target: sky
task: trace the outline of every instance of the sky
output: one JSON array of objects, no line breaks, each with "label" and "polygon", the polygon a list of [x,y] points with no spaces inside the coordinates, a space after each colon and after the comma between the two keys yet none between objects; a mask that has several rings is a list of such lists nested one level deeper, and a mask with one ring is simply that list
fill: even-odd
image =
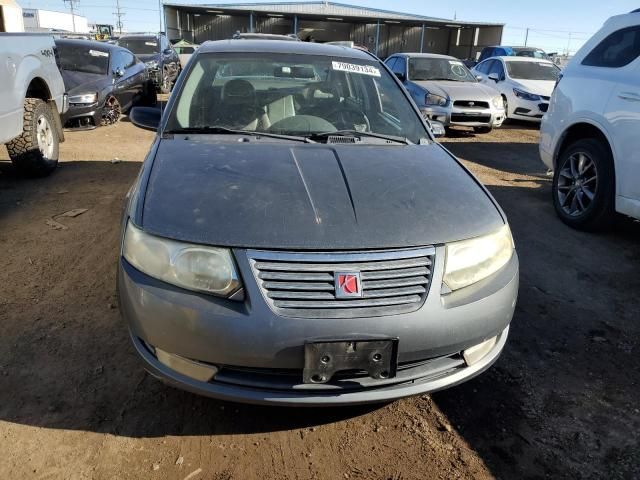
[{"label": "sky", "polygon": [[[532,1],[498,0],[397,0],[393,2],[386,0],[335,0],[336,2],[436,17],[472,21],[500,22],[506,24],[503,39],[504,45],[523,45],[525,40],[526,31],[529,27],[528,45],[542,48],[548,52],[575,52],[592,34],[596,32],[607,18],[617,14],[630,12],[640,6],[638,0],[536,0]],[[123,19],[124,29],[131,31],[149,31],[158,29],[158,0],[119,0],[125,15]],[[76,4],[79,14],[88,17],[90,23],[104,23],[115,24],[116,0],[78,0]],[[61,0],[17,0],[23,8],[40,8],[59,11],[68,11],[68,4]],[[234,1],[228,2],[212,0],[171,0],[175,3],[242,3]],[[270,3],[274,1],[254,0],[250,3]]]}]

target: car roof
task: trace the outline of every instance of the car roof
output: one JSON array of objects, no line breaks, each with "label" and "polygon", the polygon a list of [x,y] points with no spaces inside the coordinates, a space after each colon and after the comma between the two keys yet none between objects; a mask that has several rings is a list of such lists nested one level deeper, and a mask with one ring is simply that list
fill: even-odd
[{"label": "car roof", "polygon": [[109,51],[124,50],[123,48],[116,45],[103,42],[88,40],[78,39],[60,38],[56,38],[55,41],[56,44],[65,45],[74,45],[83,47],[88,48],[92,48],[98,50]]},{"label": "car roof", "polygon": [[485,61],[492,60],[501,59],[506,62],[528,62],[553,64],[553,62],[549,60],[545,59],[535,58],[531,57],[513,56],[494,56],[496,57],[491,57],[482,62],[484,63]]},{"label": "car roof", "polygon": [[305,55],[312,55],[329,56],[367,60],[378,59],[371,54],[362,50],[342,46],[319,44],[321,43],[288,41],[284,40],[273,40],[233,39],[231,40],[207,41],[201,45],[197,52],[198,55],[209,53],[225,53],[230,52],[247,53],[258,52],[281,53],[287,53]]},{"label": "car roof", "polygon": [[155,34],[151,33],[147,34],[141,33],[137,33],[139,34],[128,34],[122,35],[118,37],[118,40],[132,38],[138,38],[143,39],[148,38],[152,38],[156,39],[163,35],[161,34]]},{"label": "car roof", "polygon": [[397,53],[390,56],[401,56],[409,58],[438,58],[450,60],[458,60],[457,58],[452,56],[432,53],[407,52],[405,53]]}]

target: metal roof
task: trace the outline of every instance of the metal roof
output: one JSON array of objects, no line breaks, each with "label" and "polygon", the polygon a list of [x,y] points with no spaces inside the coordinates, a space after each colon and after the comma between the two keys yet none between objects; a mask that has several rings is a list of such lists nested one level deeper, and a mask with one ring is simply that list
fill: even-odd
[{"label": "metal roof", "polygon": [[173,7],[185,7],[190,9],[207,10],[218,9],[220,14],[232,11],[258,12],[287,15],[304,15],[341,18],[346,17],[360,19],[374,19],[445,24],[449,26],[489,25],[496,26],[503,26],[503,23],[481,22],[469,22],[405,13],[347,4],[324,1],[311,1],[307,2],[245,3],[205,4],[177,3],[164,3],[164,6]]}]

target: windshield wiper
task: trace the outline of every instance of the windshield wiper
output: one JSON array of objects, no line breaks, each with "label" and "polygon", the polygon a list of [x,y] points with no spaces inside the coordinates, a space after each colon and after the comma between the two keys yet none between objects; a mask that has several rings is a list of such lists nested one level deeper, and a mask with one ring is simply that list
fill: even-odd
[{"label": "windshield wiper", "polygon": [[307,143],[316,143],[308,137],[302,136],[296,136],[257,131],[250,131],[239,129],[233,129],[221,126],[202,126],[200,127],[186,127],[173,129],[165,131],[164,133],[173,134],[186,134],[190,133],[205,134],[248,135],[258,137],[264,137],[295,141]]},{"label": "windshield wiper", "polygon": [[324,132],[311,134],[307,138],[314,140],[326,139],[327,137],[334,136],[352,137],[356,138],[361,137],[372,137],[409,145],[415,144],[405,137],[381,134],[372,132],[364,132],[356,130],[339,130],[332,132]]}]

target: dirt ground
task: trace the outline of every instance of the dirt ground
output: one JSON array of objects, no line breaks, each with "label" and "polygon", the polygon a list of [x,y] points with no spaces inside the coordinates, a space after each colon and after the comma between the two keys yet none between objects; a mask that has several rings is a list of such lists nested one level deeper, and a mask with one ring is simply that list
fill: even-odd
[{"label": "dirt ground", "polygon": [[[597,235],[572,231],[557,220],[550,201],[550,181],[537,157],[537,129],[514,124],[484,136],[463,135],[442,140],[490,189],[509,216],[522,265],[519,301],[506,348],[497,365],[475,380],[443,392],[370,407],[330,409],[280,409],[223,403],[169,388],[145,374],[134,353],[117,308],[115,285],[119,221],[124,195],[137,174],[153,136],[125,122],[90,132],[69,133],[61,149],[62,164],[50,178],[35,180],[19,178],[8,162],[0,164],[0,479],[177,479],[182,480],[291,479],[566,478],[640,478],[640,267],[640,224],[623,219],[613,232]],[[89,209],[77,217],[58,216],[73,209]],[[64,226],[55,229],[50,219]]]}]

